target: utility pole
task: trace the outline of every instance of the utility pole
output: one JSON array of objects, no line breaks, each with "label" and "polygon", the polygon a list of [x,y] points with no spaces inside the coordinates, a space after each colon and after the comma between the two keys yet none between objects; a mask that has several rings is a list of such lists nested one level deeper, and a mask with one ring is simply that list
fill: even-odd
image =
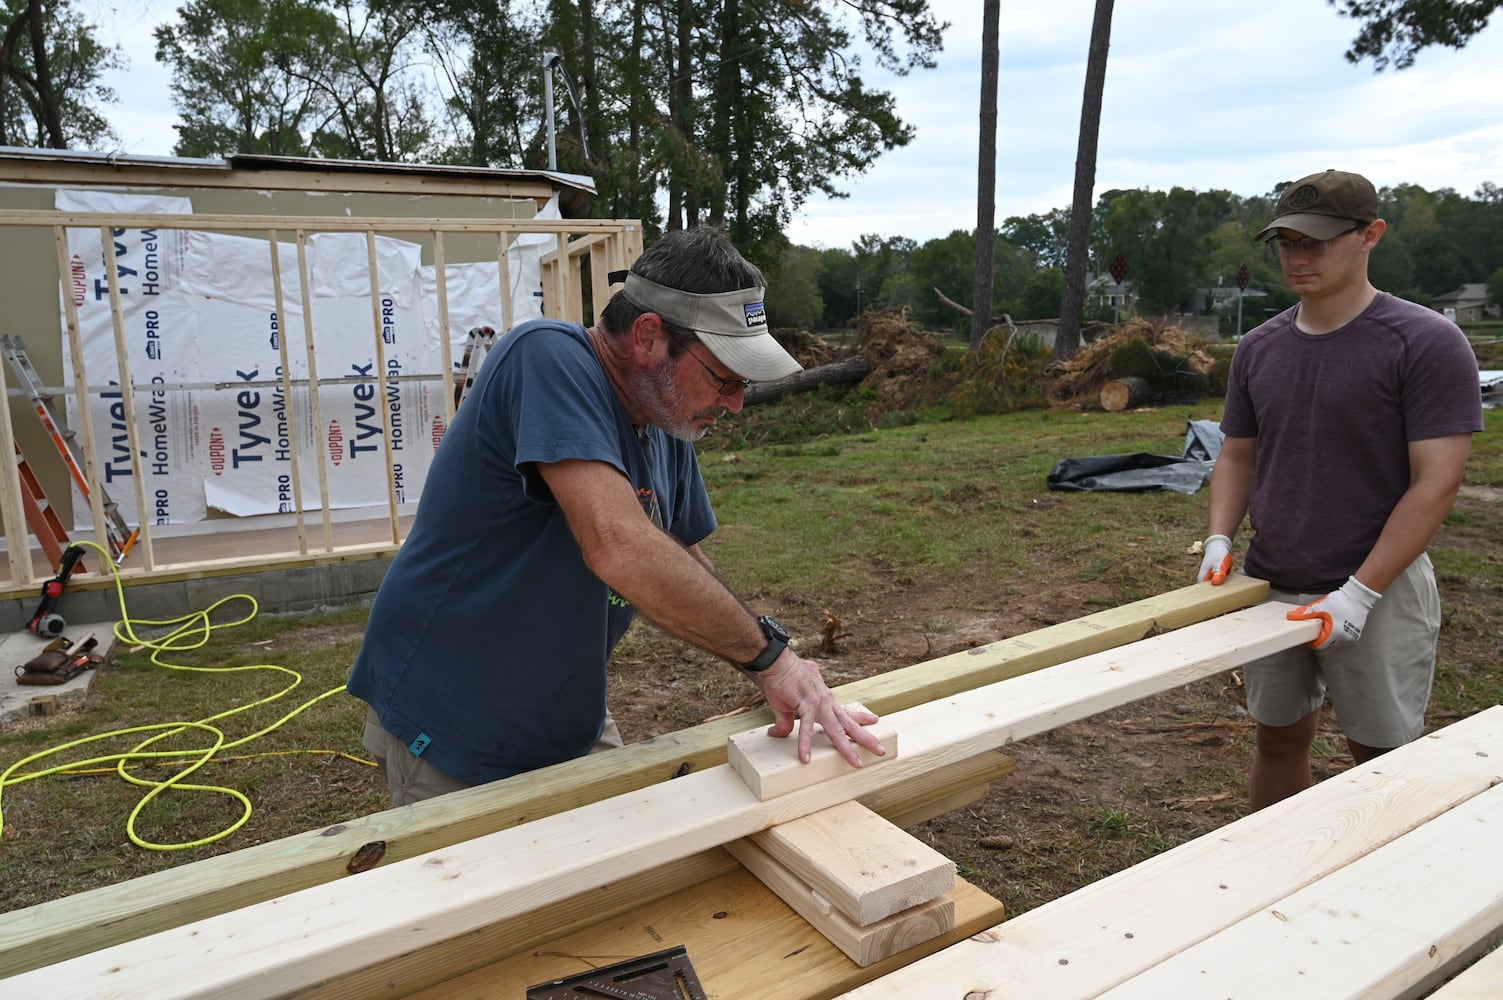
[{"label": "utility pole", "polygon": [[1243,296],[1249,281],[1249,272],[1245,261],[1240,264],[1235,277],[1236,284],[1238,289],[1236,336],[1239,340],[1242,333],[1243,313]]}]

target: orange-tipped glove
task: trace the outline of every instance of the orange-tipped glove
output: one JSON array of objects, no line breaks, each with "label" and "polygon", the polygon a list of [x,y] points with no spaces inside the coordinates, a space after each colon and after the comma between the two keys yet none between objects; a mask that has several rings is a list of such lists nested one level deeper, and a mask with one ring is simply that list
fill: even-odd
[{"label": "orange-tipped glove", "polygon": [[1224,535],[1210,535],[1203,544],[1204,557],[1196,579],[1197,582],[1208,581],[1217,586],[1223,583],[1232,568],[1231,539]]},{"label": "orange-tipped glove", "polygon": [[1291,621],[1308,620],[1322,620],[1321,631],[1309,645],[1317,649],[1326,649],[1340,642],[1354,642],[1360,639],[1369,613],[1381,596],[1351,576],[1341,588],[1313,602],[1287,613],[1286,618]]}]

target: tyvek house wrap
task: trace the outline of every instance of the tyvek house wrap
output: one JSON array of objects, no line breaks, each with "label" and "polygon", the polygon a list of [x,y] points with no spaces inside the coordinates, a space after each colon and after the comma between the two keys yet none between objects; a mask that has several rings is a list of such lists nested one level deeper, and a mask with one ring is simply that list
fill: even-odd
[{"label": "tyvek house wrap", "polygon": [[[125,347],[132,381],[140,460],[130,463],[124,404],[118,391],[90,395],[90,412],[104,486],[129,524],[141,523],[133,474],[144,476],[145,520],[154,525],[200,522],[210,509],[241,516],[293,511],[292,452],[296,450],[305,510],[319,506],[318,441],[323,447],[331,508],[385,506],[388,478],[382,408],[390,413],[392,477],[400,503],[415,503],[445,427],[436,269],[423,265],[418,244],[376,236],[377,302],[387,387],[384,399],[375,380],[377,360],[366,236],[360,233],[317,233],[306,240],[317,377],[366,376],[372,381],[321,386],[319,427],[315,427],[306,380],[285,396],[281,379],[281,337],[286,336],[289,376],[295,381],[309,378],[302,291],[295,243],[279,242],[277,250],[285,316],[277,312],[267,240],[194,231],[119,228],[113,236]],[[446,270],[452,361],[458,364],[469,328],[486,324],[499,329],[541,314],[540,249],[552,236],[520,237],[508,252],[514,314],[509,325],[499,316],[497,262],[448,264]],[[68,230],[72,293],[77,308],[84,363],[91,387],[120,384],[101,233],[93,228]],[[59,189],[55,206],[65,211],[192,214],[189,198]],[[90,524],[89,508],[75,495],[77,528]],[[64,323],[64,383],[74,385]],[[70,395],[67,419],[76,428],[80,410]],[[538,217],[559,218],[555,204]]]}]

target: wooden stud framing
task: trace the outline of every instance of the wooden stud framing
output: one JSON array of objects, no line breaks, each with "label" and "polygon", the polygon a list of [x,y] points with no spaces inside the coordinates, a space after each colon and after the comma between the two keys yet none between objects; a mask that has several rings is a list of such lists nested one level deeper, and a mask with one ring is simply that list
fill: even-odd
[{"label": "wooden stud framing", "polygon": [[[306,256],[307,234],[325,232],[361,233],[366,237],[375,353],[380,361],[382,346],[374,241],[377,233],[421,233],[432,238],[439,281],[440,329],[448,329],[444,239],[446,234],[493,234],[497,241],[501,285],[498,317],[510,317],[510,270],[506,250],[518,234],[549,234],[555,243],[545,277],[545,302],[550,316],[583,316],[583,303],[574,300],[583,290],[582,267],[595,265],[593,247],[610,246],[626,267],[641,249],[640,225],[632,220],[363,217],[208,213],[200,214],[28,211],[0,211],[0,231],[17,228],[50,229],[56,245],[67,351],[74,361],[74,397],[83,401],[92,391],[84,368],[77,313],[71,293],[66,234],[68,228],[94,228],[102,231],[121,386],[132,385],[122,341],[121,301],[110,230],[117,227],[251,233],[269,240],[273,260],[272,277],[279,315],[286,316],[275,234],[280,230],[296,233],[308,365],[312,427],[323,427],[316,388],[320,383],[313,355],[313,322]],[[123,583],[167,581],[168,574],[188,571],[201,577],[255,568],[261,556],[159,565],[149,523],[142,523],[135,553],[119,571]],[[297,537],[295,551],[273,553],[279,559],[299,566],[360,550],[336,544],[329,505],[326,444],[319,435],[319,506],[323,522],[323,545],[309,545],[300,476],[294,472]],[[31,594],[38,578],[30,559],[32,540],[18,501],[19,486],[0,475],[0,502],[11,565],[8,585],[0,583],[0,589]],[[78,429],[85,475],[89,481],[96,537],[106,537],[99,489],[100,473],[91,420],[82,420]],[[395,487],[390,471],[390,425],[386,406],[380,406],[388,464],[387,501],[390,540],[383,554],[391,555],[402,541]],[[133,390],[120,392],[128,454],[139,454]],[[114,585],[109,575],[79,574],[69,584],[77,590]],[[130,476],[138,510],[145,511],[145,476]],[[443,371],[434,373],[449,390],[453,364],[444,338]],[[386,369],[379,362],[375,373],[376,391],[385,399]],[[13,451],[13,436],[0,424],[0,453]],[[290,408],[294,399],[284,365],[283,387]],[[581,235],[579,252],[571,250],[570,235]],[[187,175],[167,170],[181,183]],[[323,175],[299,174],[306,181]],[[293,414],[289,426],[302,425]]]}]

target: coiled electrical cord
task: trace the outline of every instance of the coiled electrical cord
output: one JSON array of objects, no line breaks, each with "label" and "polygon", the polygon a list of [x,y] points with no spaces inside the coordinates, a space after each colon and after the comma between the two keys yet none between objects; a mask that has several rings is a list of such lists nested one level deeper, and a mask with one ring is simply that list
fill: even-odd
[{"label": "coiled electrical cord", "polygon": [[[186,779],[212,761],[284,755],[290,751],[223,757],[223,752],[247,745],[282,726],[318,702],[345,691],[344,684],[313,697],[259,731],[232,741],[216,723],[235,715],[278,701],[303,683],[302,674],[274,663],[225,667],[202,667],[166,662],[164,655],[199,649],[209,642],[215,631],[245,624],[255,619],[260,607],[252,596],[238,593],[221,599],[202,611],[166,620],[131,619],[127,611],[123,585],[109,552],[92,541],[75,543],[97,550],[113,575],[121,614],[113,630],[117,639],[152,651],[150,663],[169,670],[217,673],[274,670],[292,679],[281,691],[256,701],[191,722],[172,722],[126,728],[73,740],[26,757],[0,771],[0,797],[8,787],[54,775],[114,773],[133,785],[149,789],[130,812],[126,826],[130,841],[138,846],[153,851],[183,850],[209,844],[230,836],[247,822],[254,811],[250,799],[237,789],[217,785],[188,783]],[[178,843],[160,843],[147,840],[137,833],[137,820],[154,799],[168,790],[222,795],[237,801],[242,809],[239,818],[225,828],[202,838]],[[85,745],[143,733],[153,733],[132,749],[25,772],[21,769]],[[203,731],[210,739],[205,746],[188,750],[155,750],[151,747],[188,730]],[[164,780],[153,780],[130,773],[131,765],[182,763],[185,767]],[[211,618],[216,611],[234,601],[248,602],[249,611],[236,620],[214,623]],[[172,629],[159,639],[149,641],[137,634],[136,628]],[[374,767],[373,763],[338,751],[306,750],[289,752],[331,754]],[[4,829],[3,812],[0,808],[0,836]]]}]

